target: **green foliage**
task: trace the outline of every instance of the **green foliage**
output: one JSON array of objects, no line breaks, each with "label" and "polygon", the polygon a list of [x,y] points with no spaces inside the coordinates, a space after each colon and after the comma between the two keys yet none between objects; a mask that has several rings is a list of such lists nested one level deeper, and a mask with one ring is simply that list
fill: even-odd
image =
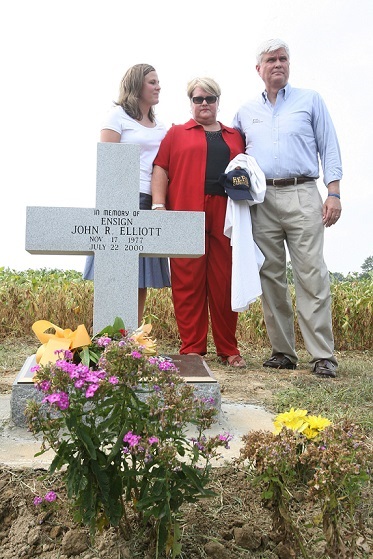
[{"label": "green foliage", "polygon": [[361,267],[361,268],[364,274],[365,273],[373,272],[373,256],[368,256],[370,257],[367,257]]},{"label": "green foliage", "polygon": [[[105,329],[94,340],[95,354],[100,356],[97,364],[90,367],[83,364],[79,357],[79,352],[61,352],[56,362],[36,367],[35,384],[44,394],[43,403],[29,402],[26,411],[30,430],[35,434],[43,434],[42,453],[51,448],[57,453],[50,467],[50,474],[63,468],[69,498],[74,502],[75,520],[88,525],[93,536],[97,530],[109,525],[118,526],[123,517],[127,518],[126,508],[131,507],[141,523],[153,525],[156,557],[165,552],[167,557],[178,557],[181,548],[179,522],[181,504],[214,495],[208,488],[211,457],[216,457],[220,447],[227,447],[230,437],[224,434],[206,439],[203,432],[215,421],[216,411],[211,402],[195,397],[193,386],[184,382],[169,358],[146,355],[146,349],[125,332],[118,338],[123,323],[117,318],[114,325]],[[186,430],[195,425],[196,437],[191,439],[186,436]]]}]

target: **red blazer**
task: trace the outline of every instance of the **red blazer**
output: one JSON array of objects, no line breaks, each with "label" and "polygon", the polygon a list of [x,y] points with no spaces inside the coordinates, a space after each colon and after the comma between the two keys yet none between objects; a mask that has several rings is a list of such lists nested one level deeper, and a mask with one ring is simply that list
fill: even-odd
[{"label": "red blazer", "polygon": [[[183,125],[175,125],[171,127],[162,141],[157,155],[154,161],[154,165],[158,165],[168,172],[169,182],[166,204],[167,209],[176,210],[204,211],[204,193],[207,151],[207,143],[204,128],[193,119]],[[238,154],[245,152],[244,140],[238,131],[220,123],[223,137],[230,150],[230,161]]]}]

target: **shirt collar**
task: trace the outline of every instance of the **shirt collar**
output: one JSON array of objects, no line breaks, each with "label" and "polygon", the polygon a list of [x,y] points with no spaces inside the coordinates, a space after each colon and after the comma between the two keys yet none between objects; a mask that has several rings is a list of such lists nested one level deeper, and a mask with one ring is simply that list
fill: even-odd
[{"label": "shirt collar", "polygon": [[[202,125],[198,123],[192,118],[187,122],[183,125],[186,129],[199,128],[199,127],[203,129],[203,127]],[[234,131],[232,128],[225,125],[219,121],[217,121],[220,125],[222,130],[223,130],[229,133],[234,133]]]},{"label": "shirt collar", "polygon": [[[278,94],[279,92],[283,97],[285,101],[289,96],[292,88],[290,84],[288,82],[285,87],[279,90]],[[268,98],[266,90],[265,89],[262,93],[263,104],[264,102],[265,104],[268,100]]]}]

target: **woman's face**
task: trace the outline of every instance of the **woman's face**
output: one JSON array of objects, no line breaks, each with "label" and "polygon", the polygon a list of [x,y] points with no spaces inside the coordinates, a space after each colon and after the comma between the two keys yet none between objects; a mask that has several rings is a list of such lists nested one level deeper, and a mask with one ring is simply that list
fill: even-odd
[{"label": "woman's face", "polygon": [[[198,86],[193,90],[191,102],[192,117],[199,123],[202,124],[212,124],[216,122],[216,118],[218,107],[219,102],[217,97]],[[197,103],[193,102],[193,98],[197,98],[197,101],[202,101],[197,97],[205,98],[202,103]],[[215,100],[212,99],[215,97]]]},{"label": "woman's face", "polygon": [[156,71],[151,71],[145,76],[141,92],[141,101],[151,106],[155,105],[159,103],[159,94],[161,89]]}]

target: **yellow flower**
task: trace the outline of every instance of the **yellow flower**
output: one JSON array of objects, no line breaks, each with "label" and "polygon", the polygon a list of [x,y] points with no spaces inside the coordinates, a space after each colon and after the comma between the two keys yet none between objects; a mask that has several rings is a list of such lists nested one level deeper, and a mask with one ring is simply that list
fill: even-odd
[{"label": "yellow flower", "polygon": [[304,429],[303,433],[306,437],[308,439],[312,439],[316,438],[319,434],[319,432],[318,430],[314,430],[308,427]]},{"label": "yellow flower", "polygon": [[146,324],[143,322],[139,328],[133,332],[130,338],[138,345],[144,347],[144,353],[148,355],[156,355],[157,351],[156,340],[153,340],[149,335],[152,328],[152,324]]},{"label": "yellow flower", "polygon": [[294,431],[303,432],[308,426],[307,420],[304,418],[307,414],[307,410],[304,410],[291,408],[290,411],[282,413],[276,416],[274,420],[275,434],[278,434],[285,427]]},{"label": "yellow flower", "polygon": [[332,424],[330,420],[319,415],[320,416],[307,416],[306,420],[308,424],[307,428],[303,431],[304,435],[309,439],[313,439],[322,431],[328,426]]}]

